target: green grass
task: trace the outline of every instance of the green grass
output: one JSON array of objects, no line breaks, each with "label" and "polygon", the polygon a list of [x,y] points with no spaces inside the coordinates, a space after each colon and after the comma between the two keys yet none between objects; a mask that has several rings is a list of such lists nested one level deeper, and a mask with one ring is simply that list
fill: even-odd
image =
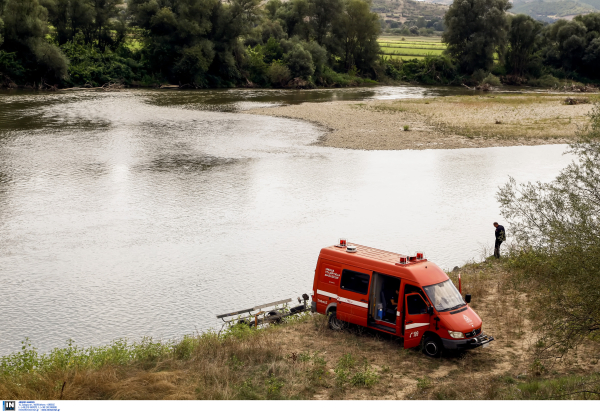
[{"label": "green grass", "polygon": [[397,48],[407,48],[430,49],[440,49],[444,51],[445,47],[442,43],[406,42],[380,42],[380,47]]},{"label": "green grass", "polygon": [[383,55],[385,58],[397,60],[404,60],[404,61],[417,59],[415,60],[421,60],[425,58],[427,56],[419,55]]},{"label": "green grass", "polygon": [[438,55],[442,54],[444,50],[439,49],[405,48],[394,48],[382,47],[381,49],[384,55],[385,54],[411,55],[421,55],[423,56],[432,54],[434,55]]},{"label": "green grass", "polygon": [[387,58],[407,60],[418,59],[422,59],[429,55],[441,55],[446,48],[442,42],[440,37],[413,37],[391,36],[383,36],[378,39],[383,55]]},{"label": "green grass", "polygon": [[418,42],[441,43],[442,40],[441,37],[431,36],[432,37],[411,36],[407,36],[396,35],[392,36],[382,36],[377,40],[380,42],[392,41],[392,42],[396,41],[401,42]]}]

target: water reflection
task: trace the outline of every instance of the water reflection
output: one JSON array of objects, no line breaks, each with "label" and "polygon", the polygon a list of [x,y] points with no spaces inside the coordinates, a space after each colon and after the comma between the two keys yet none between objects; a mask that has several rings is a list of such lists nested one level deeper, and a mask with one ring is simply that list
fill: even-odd
[{"label": "water reflection", "polygon": [[[325,131],[300,121],[235,113],[198,111],[195,105],[235,104],[234,100],[279,104],[285,99],[307,99],[287,91],[208,91],[205,99],[191,92],[134,91],[117,93],[41,94],[0,96],[0,280],[4,291],[0,306],[0,354],[19,349],[19,341],[28,335],[42,351],[61,344],[71,337],[80,345],[101,344],[120,337],[140,338],[143,334],[166,339],[215,326],[214,314],[310,291],[318,250],[343,236],[361,243],[406,253],[421,250],[445,268],[479,257],[481,246],[492,242],[493,220],[500,220],[494,194],[509,174],[521,180],[551,179],[568,161],[561,146],[391,152],[368,152],[323,148],[309,145]],[[393,93],[369,89],[354,92],[371,97]],[[414,96],[432,92],[415,88]]]}]

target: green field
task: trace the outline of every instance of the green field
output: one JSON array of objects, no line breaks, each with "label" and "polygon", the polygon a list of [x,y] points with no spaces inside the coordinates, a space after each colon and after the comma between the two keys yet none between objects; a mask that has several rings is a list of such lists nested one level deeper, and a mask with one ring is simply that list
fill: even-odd
[{"label": "green field", "polygon": [[413,37],[391,36],[383,36],[378,39],[382,51],[382,55],[388,58],[408,60],[415,59],[422,59],[428,55],[441,55],[446,48],[445,44],[441,42],[441,37]]}]

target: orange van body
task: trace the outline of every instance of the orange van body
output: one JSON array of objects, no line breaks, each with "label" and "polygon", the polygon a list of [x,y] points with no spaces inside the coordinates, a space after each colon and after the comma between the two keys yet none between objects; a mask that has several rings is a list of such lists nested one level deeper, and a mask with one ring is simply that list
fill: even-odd
[{"label": "orange van body", "polygon": [[404,338],[404,348],[410,348],[422,345],[424,353],[430,356],[438,356],[443,349],[468,349],[487,345],[494,339],[482,333],[482,321],[464,300],[447,275],[435,264],[423,258],[422,254],[411,257],[355,244],[349,247],[337,245],[323,248],[320,253],[314,277],[312,311],[330,316],[330,327],[337,329],[346,323],[350,323],[377,330]]}]

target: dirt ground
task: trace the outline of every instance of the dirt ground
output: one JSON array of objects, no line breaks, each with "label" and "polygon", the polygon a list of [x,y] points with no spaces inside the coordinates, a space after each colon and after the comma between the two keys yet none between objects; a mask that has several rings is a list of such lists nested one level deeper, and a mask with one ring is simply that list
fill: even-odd
[{"label": "dirt ground", "polygon": [[587,116],[596,97],[592,95],[577,94],[577,98],[589,99],[587,104],[566,105],[565,100],[569,95],[532,93],[512,94],[489,93],[477,96],[459,96],[387,101],[309,103],[249,110],[248,113],[307,120],[321,125],[330,131],[317,144],[331,147],[366,150],[443,149],[568,143],[573,140],[579,127],[587,125]]}]

